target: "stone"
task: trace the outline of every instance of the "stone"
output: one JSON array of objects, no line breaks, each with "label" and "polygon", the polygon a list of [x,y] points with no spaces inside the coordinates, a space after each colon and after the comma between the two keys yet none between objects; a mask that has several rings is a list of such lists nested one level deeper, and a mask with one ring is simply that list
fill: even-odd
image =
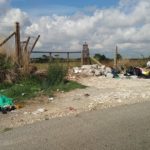
[{"label": "stone", "polygon": [[102,75],[101,70],[95,70],[95,76],[99,76]]},{"label": "stone", "polygon": [[93,64],[92,67],[92,68],[97,69],[98,69],[98,65],[97,64]]},{"label": "stone", "polygon": [[86,70],[84,69],[88,70],[93,68],[92,67],[91,65],[82,65],[81,69]]},{"label": "stone", "polygon": [[113,74],[111,73],[107,73],[106,76],[108,78],[113,78]]},{"label": "stone", "polygon": [[82,72],[82,70],[78,67],[74,67],[73,70],[74,73],[77,74]]},{"label": "stone", "polygon": [[110,67],[106,67],[105,72],[108,73],[112,73],[112,69]]}]

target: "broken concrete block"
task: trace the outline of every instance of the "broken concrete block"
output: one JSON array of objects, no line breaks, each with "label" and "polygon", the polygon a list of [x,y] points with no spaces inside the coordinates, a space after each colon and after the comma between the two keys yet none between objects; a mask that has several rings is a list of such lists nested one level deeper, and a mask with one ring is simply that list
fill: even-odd
[{"label": "broken concrete block", "polygon": [[105,69],[106,67],[107,66],[103,65],[99,68],[101,69]]},{"label": "broken concrete block", "polygon": [[110,67],[106,67],[105,69],[106,73],[112,73],[112,69]]},{"label": "broken concrete block", "polygon": [[75,74],[83,72],[82,71],[79,67],[75,67],[74,66],[73,71]]},{"label": "broken concrete block", "polygon": [[84,65],[80,68],[83,70],[87,70],[92,69],[92,66],[90,65]]},{"label": "broken concrete block", "polygon": [[102,74],[101,70],[95,70],[95,76],[101,76]]},{"label": "broken concrete block", "polygon": [[113,78],[113,74],[111,73],[107,73],[106,76],[108,78]]},{"label": "broken concrete block", "polygon": [[93,67],[91,68],[98,69],[98,65],[96,64],[94,64],[90,66]]}]

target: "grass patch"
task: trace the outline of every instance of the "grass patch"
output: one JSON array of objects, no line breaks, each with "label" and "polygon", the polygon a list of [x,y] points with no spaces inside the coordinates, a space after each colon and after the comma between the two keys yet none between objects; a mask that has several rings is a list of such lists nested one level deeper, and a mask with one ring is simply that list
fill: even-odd
[{"label": "grass patch", "polygon": [[40,81],[37,80],[32,78],[28,78],[24,79],[20,81],[15,84],[9,85],[11,86],[1,85],[0,88],[0,93],[14,99],[15,100],[21,100],[33,97],[37,95],[40,90],[41,92],[41,85]]},{"label": "grass patch", "polygon": [[67,92],[76,89],[82,89],[87,87],[85,86],[80,84],[74,81],[62,81],[61,83],[49,86],[46,85],[46,88],[44,84],[43,86],[43,82],[37,79],[31,78],[26,78],[28,79],[24,79],[15,84],[7,85],[1,85],[0,88],[0,94],[4,95],[13,99],[16,101],[25,100],[35,97],[42,94],[52,96],[55,91],[57,91],[58,88],[60,92],[61,91]]},{"label": "grass patch", "polygon": [[85,86],[80,84],[74,81],[68,81],[65,83],[61,83],[57,85],[53,86],[48,89],[51,91],[57,91],[57,90],[61,91],[68,92],[72,90],[79,89],[83,89],[87,87]]},{"label": "grass patch", "polygon": [[52,96],[55,91],[57,91],[58,88],[60,90],[58,91],[63,91],[65,92],[79,88],[85,88],[85,86],[73,81],[68,81],[65,79],[67,74],[67,68],[66,66],[62,66],[62,64],[58,63],[54,63],[56,64],[50,64],[48,68],[48,72],[46,76],[42,78],[37,76],[23,76],[14,84],[8,84],[4,83],[0,84],[0,94],[4,95],[16,101],[24,100],[28,99],[41,95],[41,94],[46,95]]}]

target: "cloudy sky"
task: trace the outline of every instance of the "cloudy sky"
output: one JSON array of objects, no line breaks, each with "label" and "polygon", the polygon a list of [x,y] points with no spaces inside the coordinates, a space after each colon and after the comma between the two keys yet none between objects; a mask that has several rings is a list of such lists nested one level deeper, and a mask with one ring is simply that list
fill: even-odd
[{"label": "cloudy sky", "polygon": [[150,0],[0,0],[0,35],[6,35],[12,32],[14,24],[14,22],[19,21],[21,25],[22,29],[22,37],[24,38],[30,35],[33,36],[41,35],[41,38],[36,49],[39,50],[74,51],[82,49],[82,44],[86,41],[89,45],[91,53],[95,53],[96,52],[105,54],[108,56],[112,56],[114,52],[116,44],[118,45],[121,54],[126,57],[133,57],[150,56]]}]

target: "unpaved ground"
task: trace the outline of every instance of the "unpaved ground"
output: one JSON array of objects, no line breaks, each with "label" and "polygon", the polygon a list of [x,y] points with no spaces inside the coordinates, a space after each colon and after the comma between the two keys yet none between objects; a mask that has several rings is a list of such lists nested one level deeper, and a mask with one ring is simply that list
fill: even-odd
[{"label": "unpaved ground", "polygon": [[[68,115],[77,115],[81,112],[85,111],[89,111],[97,109],[101,109],[105,108],[118,106],[120,105],[131,104],[146,101],[150,101],[150,80],[146,79],[110,79],[103,77],[88,77],[84,78],[80,78],[78,81],[83,84],[89,86],[85,89],[79,89],[66,93],[62,93],[61,91],[57,93],[53,100],[50,100],[47,96],[38,97],[32,100],[27,102],[24,108],[11,112],[5,115],[0,114],[0,132],[7,128],[11,128],[20,126],[38,121],[45,120],[56,117],[60,117]],[[36,111],[41,108],[45,111],[43,112]]]}]

